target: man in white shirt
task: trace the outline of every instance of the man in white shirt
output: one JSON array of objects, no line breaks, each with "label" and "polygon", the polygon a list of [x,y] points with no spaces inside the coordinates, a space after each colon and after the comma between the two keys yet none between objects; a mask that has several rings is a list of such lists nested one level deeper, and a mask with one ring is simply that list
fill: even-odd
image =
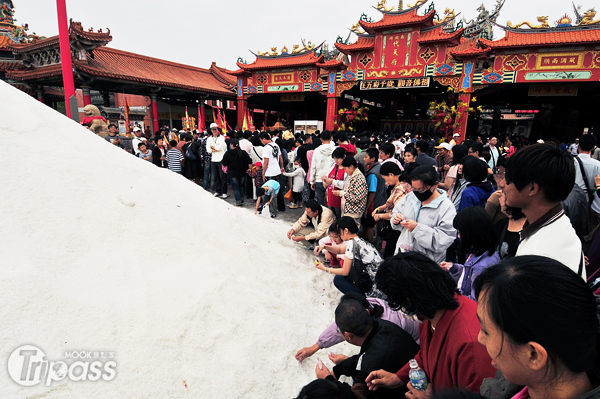
[{"label": "man in white shirt", "polygon": [[392,143],[395,147],[395,158],[399,160],[403,158],[403,154],[405,149],[405,145],[404,144],[401,140],[401,134],[397,133],[396,133],[394,137],[395,138],[393,142]]},{"label": "man in white shirt", "polygon": [[310,181],[311,187],[315,192],[315,198],[321,207],[326,203],[324,202],[326,190],[322,182],[322,176],[328,176],[334,165],[334,161],[332,157],[332,154],[335,148],[331,143],[332,136],[330,131],[326,130],[321,134],[322,145],[314,150],[310,171]]},{"label": "man in white shirt", "polygon": [[281,188],[277,195],[277,206],[279,211],[285,211],[284,192],[285,180],[287,179],[282,174],[285,170],[283,166],[283,158],[281,154],[282,152],[278,145],[272,142],[271,137],[268,132],[262,132],[259,137],[263,146],[263,150],[262,154],[263,158],[263,181],[274,180],[278,182]]},{"label": "man in white shirt", "polygon": [[248,153],[248,155],[251,155],[252,147],[253,147],[251,142],[250,139],[252,137],[252,133],[249,131],[247,131],[243,133],[243,137],[239,142],[239,144],[240,148]]},{"label": "man in white shirt", "polygon": [[579,139],[575,139],[575,142],[569,146],[569,149],[568,149],[571,154],[571,155],[576,156],[578,155]]},{"label": "man in white shirt", "polygon": [[133,130],[134,137],[132,140],[132,145],[135,156],[139,156],[139,152],[140,152],[139,148],[139,144],[141,143],[145,143],[146,139],[142,137],[142,131],[140,127],[136,126]]},{"label": "man in white shirt", "polygon": [[227,192],[227,177],[222,168],[222,160],[226,150],[226,144],[224,138],[221,134],[219,127],[216,123],[211,123],[210,127],[212,135],[207,138],[206,145],[206,150],[211,153],[211,181],[210,188],[215,197],[219,196],[224,199],[228,197]]},{"label": "man in white shirt", "polygon": [[582,245],[560,203],[567,198],[575,182],[575,167],[570,155],[563,152],[557,147],[549,144],[536,144],[520,150],[510,157],[506,170],[506,184],[504,190],[507,206],[520,208],[528,219],[521,234],[521,240],[516,255],[537,255],[549,257],[564,264],[585,280],[586,272],[583,260]]},{"label": "man in white shirt", "polygon": [[495,173],[497,172],[499,157],[500,159],[500,152],[498,148],[496,147],[497,143],[497,139],[496,137],[492,137],[489,141],[488,143],[488,147],[490,155],[490,160],[488,161],[488,165],[491,170]]}]

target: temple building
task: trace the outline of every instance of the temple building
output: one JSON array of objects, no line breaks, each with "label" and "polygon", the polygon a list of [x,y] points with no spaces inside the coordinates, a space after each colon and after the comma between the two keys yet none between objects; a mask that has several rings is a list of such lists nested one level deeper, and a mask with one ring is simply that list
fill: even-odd
[{"label": "temple building", "polygon": [[[110,29],[84,29],[81,23],[70,20],[69,33],[75,82],[78,92],[80,111],[85,105],[92,104],[99,106],[104,116],[111,122],[121,119],[126,104],[130,109],[130,120],[143,122],[154,132],[164,125],[181,128],[187,106],[189,116],[198,119],[199,113],[203,114],[204,121],[212,121],[212,111],[204,104],[222,104],[235,98],[235,78],[214,63],[207,69],[180,64],[107,47],[112,39]],[[13,25],[11,20],[5,19],[0,22],[0,77],[36,97],[41,101],[60,110],[61,102],[64,110],[64,98],[62,90],[62,74],[58,36],[48,37],[29,36],[25,33],[26,28]],[[2,7],[12,16],[14,12],[11,0],[0,0],[4,2]],[[235,120],[235,111],[229,111],[231,120]]]},{"label": "temple building", "polygon": [[[380,0],[375,9],[378,17],[375,21],[363,14],[346,40],[338,38],[334,48],[309,42],[257,52],[251,63],[238,59],[237,70],[230,71],[213,64],[206,70],[109,48],[110,31],[84,29],[80,23],[72,21],[69,29],[76,86],[81,90],[81,106],[91,102],[103,106],[106,113],[117,117],[126,97],[130,106],[145,112],[153,131],[159,126],[180,122],[185,104],[193,115],[204,115],[204,122],[211,120],[212,112],[203,109],[205,104],[221,106],[232,128],[281,126],[299,120],[323,121],[326,129],[334,130],[340,127],[341,116],[355,104],[368,107],[368,121],[348,122],[347,127],[355,130],[472,135],[477,134],[519,134],[533,138],[573,139],[585,129],[600,130],[600,122],[595,106],[600,95],[600,20],[593,9],[583,12],[575,8],[573,18],[567,14],[552,22],[546,17],[538,17],[536,23],[528,22],[499,24],[499,17],[504,1],[497,0],[489,12],[484,5],[479,6],[477,18],[467,22],[455,10],[447,9],[441,14],[430,1],[418,0],[411,6],[388,6],[386,0]],[[12,23],[12,1],[0,0],[5,11],[0,26],[0,76],[47,103],[56,106],[62,83],[58,38],[28,37],[25,26],[19,27]],[[503,38],[493,38],[494,30],[504,32]],[[140,105],[130,96],[141,96]]]}]

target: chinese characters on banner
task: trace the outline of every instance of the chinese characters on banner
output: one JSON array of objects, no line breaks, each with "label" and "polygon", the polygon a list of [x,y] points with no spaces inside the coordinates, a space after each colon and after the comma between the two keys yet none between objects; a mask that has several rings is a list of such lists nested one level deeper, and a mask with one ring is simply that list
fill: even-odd
[{"label": "chinese characters on banner", "polygon": [[361,81],[360,88],[362,90],[385,89],[410,88],[429,87],[430,83],[430,78],[428,77],[426,78],[420,78],[398,79],[383,80],[367,81]]},{"label": "chinese characters on banner", "polygon": [[400,32],[390,35],[385,35],[383,39],[383,58],[381,61],[381,67],[399,67],[408,65],[409,50],[412,32],[406,31],[404,32]]},{"label": "chinese characters on banner", "polygon": [[545,69],[561,67],[581,67],[582,57],[578,54],[550,54],[546,55],[539,55],[537,62],[537,69]]},{"label": "chinese characters on banner", "polygon": [[529,96],[577,96],[578,90],[578,85],[541,85],[537,86],[529,86]]}]

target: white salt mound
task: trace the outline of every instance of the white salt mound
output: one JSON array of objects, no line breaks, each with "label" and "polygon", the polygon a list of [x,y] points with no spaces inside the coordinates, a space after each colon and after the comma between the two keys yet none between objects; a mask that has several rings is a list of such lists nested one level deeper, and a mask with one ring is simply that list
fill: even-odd
[{"label": "white salt mound", "polygon": [[[331,283],[331,276],[315,270],[310,252],[285,239],[289,225],[255,216],[249,210],[232,207],[180,176],[133,157],[26,94],[0,81],[0,146],[2,153],[0,208],[0,303],[0,397],[89,398],[191,397],[196,398],[294,398],[302,386],[314,379],[316,356],[300,364],[293,357],[299,348],[313,344],[321,330],[331,323],[339,295]],[[43,382],[30,388],[16,384],[7,373],[7,361],[12,351],[27,343],[44,350],[47,360],[63,360],[65,351],[114,351],[117,376],[111,381],[71,381],[68,377],[47,387]],[[333,350],[346,353],[355,349],[345,344]]]}]

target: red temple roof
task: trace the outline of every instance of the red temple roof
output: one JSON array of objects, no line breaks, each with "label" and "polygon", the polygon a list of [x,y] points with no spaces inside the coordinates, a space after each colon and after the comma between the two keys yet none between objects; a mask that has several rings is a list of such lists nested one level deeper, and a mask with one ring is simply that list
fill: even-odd
[{"label": "red temple roof", "polygon": [[421,31],[418,42],[422,44],[426,43],[443,42],[448,42],[452,41],[458,44],[461,37],[464,31],[464,28],[461,28],[451,33],[446,33],[443,29],[443,25],[440,25],[434,29],[429,30],[425,31]]},{"label": "red temple roof", "polygon": [[317,63],[317,66],[324,69],[330,69],[337,68],[344,69],[346,68],[346,64],[341,60],[331,59],[333,60],[326,61],[321,63]]},{"label": "red temple roof", "polygon": [[[227,95],[233,95],[232,88],[235,81],[235,77],[227,78],[227,74],[223,69],[213,65],[210,70],[185,65],[100,46],[93,51],[93,58],[89,57],[88,61],[73,60],[73,68],[93,76],[132,81],[197,91]],[[25,81],[52,76],[57,76],[61,74],[61,64],[32,69],[31,70],[8,73],[7,77]]]},{"label": "red temple roof", "polygon": [[463,38],[460,44],[450,49],[450,54],[456,58],[472,57],[477,56],[482,56],[486,55],[492,50],[488,48],[484,49],[478,46],[478,42],[477,39],[465,39]]},{"label": "red temple roof", "polygon": [[367,36],[359,36],[357,41],[355,43],[346,45],[341,43],[335,43],[336,48],[343,53],[348,54],[352,52],[368,50],[374,49],[375,43],[375,37],[373,36],[365,37]]},{"label": "red temple roof", "polygon": [[479,39],[480,44],[485,48],[497,49],[502,48],[527,47],[535,46],[556,45],[567,45],[587,43],[595,43],[600,42],[600,29],[569,29],[567,28],[563,30],[559,29],[540,32],[533,32],[529,31],[519,32],[510,29],[506,29],[506,34],[504,38],[494,41],[483,39]]},{"label": "red temple roof", "polygon": [[[107,32],[101,32],[102,30],[95,32],[85,31],[80,22],[75,22],[71,20],[69,31],[70,39],[82,39],[89,43],[94,43],[97,45],[105,45],[111,41],[112,37],[110,34],[110,29],[107,29]],[[48,47],[53,47],[59,44],[59,36],[58,35],[47,38],[39,39],[31,43],[15,43],[6,45],[6,48],[16,53],[21,53]]]},{"label": "red temple roof", "polygon": [[435,14],[435,10],[430,11],[427,15],[417,15],[418,8],[415,8],[408,12],[398,13],[385,13],[380,21],[376,22],[368,22],[361,20],[359,22],[362,28],[369,33],[373,33],[378,30],[409,25],[415,25],[420,24],[432,27]]},{"label": "red temple roof", "polygon": [[[237,64],[240,69],[244,71],[248,71],[264,69],[284,68],[291,67],[297,67],[315,65],[324,61],[324,55],[316,56],[314,49],[312,52],[295,55],[283,55],[268,57],[257,57],[253,63],[249,64],[243,64],[238,62]],[[240,74],[240,71],[235,71],[235,74]]]}]

